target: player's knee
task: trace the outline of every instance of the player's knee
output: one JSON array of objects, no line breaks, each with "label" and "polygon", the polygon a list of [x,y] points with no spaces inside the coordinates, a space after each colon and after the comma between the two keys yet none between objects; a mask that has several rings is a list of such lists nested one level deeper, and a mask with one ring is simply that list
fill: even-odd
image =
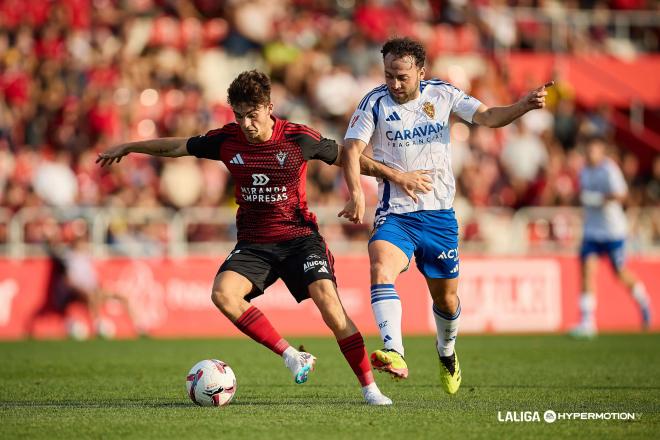
[{"label": "player's knee", "polygon": [[213,289],[211,293],[211,298],[214,305],[220,309],[222,309],[223,299],[223,295],[221,291],[214,289]]},{"label": "player's knee", "polygon": [[237,301],[236,295],[231,293],[229,290],[223,289],[219,287],[215,287],[212,291],[211,296],[212,301],[218,309],[224,313],[230,311]]}]

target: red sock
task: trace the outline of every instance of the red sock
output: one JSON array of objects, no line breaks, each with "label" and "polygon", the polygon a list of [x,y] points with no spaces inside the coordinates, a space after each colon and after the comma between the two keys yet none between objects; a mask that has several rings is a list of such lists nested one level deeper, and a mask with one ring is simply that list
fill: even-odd
[{"label": "red sock", "polygon": [[374,382],[374,378],[371,369],[363,338],[360,332],[358,332],[344,339],[337,341],[340,348],[344,356],[356,375],[361,385],[364,386],[368,385]]},{"label": "red sock", "polygon": [[277,354],[281,356],[284,351],[290,346],[288,342],[280,336],[262,312],[254,306],[252,306],[240,316],[235,323],[235,326],[244,333],[254,340],[262,344]]}]

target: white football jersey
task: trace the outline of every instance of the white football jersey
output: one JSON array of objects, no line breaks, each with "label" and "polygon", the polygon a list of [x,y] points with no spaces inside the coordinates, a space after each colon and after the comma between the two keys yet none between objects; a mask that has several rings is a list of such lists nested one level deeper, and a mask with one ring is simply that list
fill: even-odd
[{"label": "white football jersey", "polygon": [[468,122],[472,122],[472,118],[481,102],[446,82],[434,79],[420,81],[420,95],[417,99],[401,104],[394,102],[385,85],[376,88],[364,96],[349,123],[345,139],[359,139],[372,146],[374,159],[402,172],[418,170],[432,170],[430,176],[433,180],[433,190],[425,194],[418,194],[418,202],[414,202],[399,186],[386,180],[379,179],[379,204],[377,212],[377,219],[389,213],[404,213],[425,210],[451,209],[455,193],[455,182],[451,165],[449,116],[453,112]]},{"label": "white football jersey", "polygon": [[[609,200],[599,207],[593,207],[585,206],[584,229],[584,238],[589,240],[604,241],[611,241],[624,239],[627,233],[627,220],[621,203],[615,200]],[[611,194],[627,194],[627,185],[620,169],[612,160],[607,159],[596,166],[590,167],[585,165],[580,174],[580,186],[582,191],[589,191],[602,193],[605,197]]]}]

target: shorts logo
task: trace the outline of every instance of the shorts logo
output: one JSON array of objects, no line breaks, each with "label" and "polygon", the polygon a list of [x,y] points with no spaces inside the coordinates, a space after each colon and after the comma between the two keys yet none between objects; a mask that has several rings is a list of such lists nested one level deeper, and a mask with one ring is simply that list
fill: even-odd
[{"label": "shorts logo", "polygon": [[269,181],[269,179],[267,175],[263,174],[252,174],[253,180],[253,185],[257,186],[261,186],[266,185]]},{"label": "shorts logo", "polygon": [[458,249],[453,248],[447,251],[442,251],[438,258],[443,260],[452,259],[455,261],[458,259]]},{"label": "shorts logo", "polygon": [[316,254],[311,254],[307,256],[306,259],[309,260],[317,259],[317,260],[322,258]]},{"label": "shorts logo", "polygon": [[303,268],[303,269],[305,273],[312,269],[317,268],[318,273],[329,273],[328,269],[327,268],[327,262],[323,260],[316,260],[312,261],[308,261],[304,263]]},{"label": "shorts logo", "polygon": [[230,253],[226,259],[227,260],[231,259],[234,255],[239,253],[241,252],[240,248],[239,250],[235,250]]},{"label": "shorts logo", "polygon": [[459,265],[457,264],[452,270],[451,268],[450,274],[458,273],[459,269]]}]

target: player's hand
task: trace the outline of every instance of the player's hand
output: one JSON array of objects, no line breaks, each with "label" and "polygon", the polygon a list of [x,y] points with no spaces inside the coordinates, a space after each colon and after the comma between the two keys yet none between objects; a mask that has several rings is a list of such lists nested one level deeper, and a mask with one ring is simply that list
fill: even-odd
[{"label": "player's hand", "polygon": [[523,99],[524,104],[528,110],[540,109],[545,107],[545,99],[548,93],[545,89],[554,85],[554,81],[551,81],[529,92]]},{"label": "player's hand", "polygon": [[346,204],[343,210],[338,213],[338,217],[343,217],[354,223],[358,224],[362,223],[365,211],[365,202],[364,195],[361,191],[360,193],[350,199]]},{"label": "player's hand", "polygon": [[121,159],[129,153],[129,152],[125,144],[119,144],[121,145],[114,146],[99,154],[96,160],[96,163],[100,163],[100,166],[104,166],[113,164],[114,162],[119,163]]},{"label": "player's hand", "polygon": [[433,180],[429,175],[434,172],[431,170],[416,170],[408,172],[401,173],[401,177],[397,183],[401,186],[405,193],[417,203],[418,199],[416,193],[420,192],[423,193],[429,193],[433,188],[432,184]]}]

